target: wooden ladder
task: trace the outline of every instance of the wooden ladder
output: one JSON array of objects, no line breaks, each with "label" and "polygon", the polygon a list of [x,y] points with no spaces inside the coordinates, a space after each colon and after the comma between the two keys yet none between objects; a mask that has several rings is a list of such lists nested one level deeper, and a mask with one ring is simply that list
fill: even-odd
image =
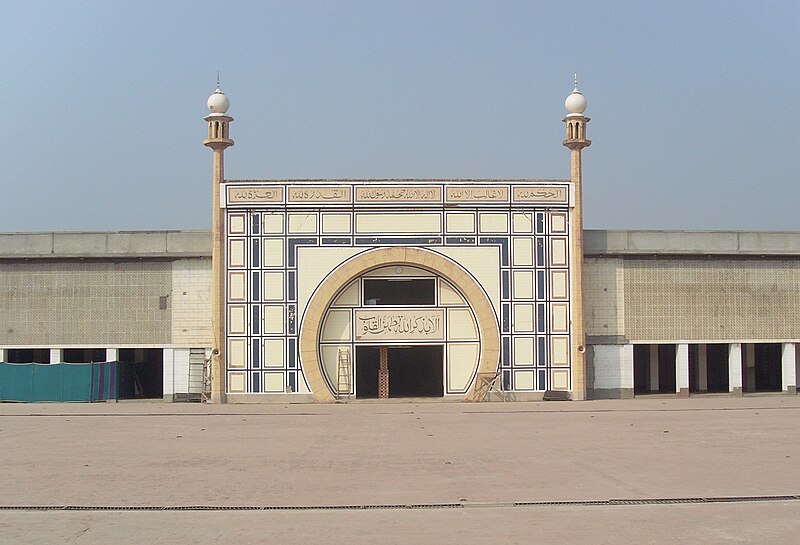
[{"label": "wooden ladder", "polygon": [[344,395],[349,399],[351,395],[351,389],[352,385],[351,380],[351,356],[349,348],[339,348],[338,353],[337,376],[337,389],[336,398],[341,400]]}]

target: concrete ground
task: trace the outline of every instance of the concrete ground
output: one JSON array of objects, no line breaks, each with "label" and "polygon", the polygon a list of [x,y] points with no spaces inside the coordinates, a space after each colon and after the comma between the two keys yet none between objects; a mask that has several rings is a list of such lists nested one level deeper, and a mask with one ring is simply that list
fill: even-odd
[{"label": "concrete ground", "polygon": [[[800,397],[774,396],[735,398],[709,396],[686,399],[654,398],[618,401],[515,403],[352,403],[344,405],[209,405],[150,402],[87,404],[0,404],[0,543],[309,543],[314,542],[371,543],[757,543],[800,543]],[[65,506],[82,510],[43,510]],[[186,510],[199,505],[215,510]]]}]

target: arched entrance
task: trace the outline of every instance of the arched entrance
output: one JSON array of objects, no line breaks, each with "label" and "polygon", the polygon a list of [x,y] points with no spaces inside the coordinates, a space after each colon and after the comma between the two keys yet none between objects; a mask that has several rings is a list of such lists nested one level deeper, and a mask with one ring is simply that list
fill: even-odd
[{"label": "arched entrance", "polygon": [[[484,290],[468,272],[449,258],[430,250],[417,248],[393,247],[368,250],[349,259],[329,274],[319,285],[309,301],[300,329],[300,355],[307,380],[317,401],[333,402],[334,395],[324,369],[320,348],[324,323],[332,304],[353,281],[378,268],[391,266],[412,267],[428,271],[455,287],[466,302],[477,325],[478,340],[480,344],[477,365],[477,372],[490,372],[497,369],[500,349],[500,339],[498,323],[491,304]],[[470,395],[474,386],[470,386],[466,396]]]}]

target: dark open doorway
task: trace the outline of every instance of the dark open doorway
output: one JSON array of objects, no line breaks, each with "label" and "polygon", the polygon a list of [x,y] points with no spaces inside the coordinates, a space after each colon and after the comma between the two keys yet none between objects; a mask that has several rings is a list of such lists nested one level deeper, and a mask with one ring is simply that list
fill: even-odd
[{"label": "dark open doorway", "polygon": [[[384,347],[388,350],[389,398],[408,397],[444,397],[443,370],[443,345],[418,345],[399,347]],[[361,399],[378,398],[378,382],[381,346],[356,346],[355,372],[356,396]]]},{"label": "dark open doorway", "polygon": [[729,391],[729,366],[728,361],[729,344],[690,344],[689,351],[690,393],[721,393]]},{"label": "dark open doorway", "polygon": [[147,398],[161,398],[163,394],[163,349],[119,349],[119,361],[129,364],[121,370],[120,387],[120,399]]},{"label": "dark open doorway", "polygon": [[782,391],[782,377],[781,344],[777,343],[758,343],[754,345],[755,359],[755,364],[754,368],[755,376],[755,391],[759,392],[770,391]]}]

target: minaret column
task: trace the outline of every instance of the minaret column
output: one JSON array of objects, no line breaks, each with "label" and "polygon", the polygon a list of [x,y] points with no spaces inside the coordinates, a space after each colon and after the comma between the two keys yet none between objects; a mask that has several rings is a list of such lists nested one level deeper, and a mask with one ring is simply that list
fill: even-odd
[{"label": "minaret column", "polygon": [[574,188],[570,229],[572,257],[571,266],[572,336],[572,387],[573,399],[578,400],[586,399],[586,376],[585,355],[586,349],[584,325],[583,269],[582,175],[582,149],[592,144],[586,137],[586,125],[590,119],[582,114],[586,108],[586,100],[578,89],[576,75],[574,90],[566,99],[565,104],[568,114],[563,120],[566,125],[566,137],[563,143],[571,152],[570,178]]},{"label": "minaret column", "polygon": [[211,403],[224,403],[226,390],[226,370],[225,267],[225,221],[221,205],[221,185],[224,181],[224,150],[235,144],[229,137],[229,125],[234,119],[226,114],[230,102],[218,87],[208,100],[208,106],[211,113],[204,118],[208,125],[208,138],[202,143],[213,150],[212,225],[212,277],[211,281],[212,325],[211,388]]}]

